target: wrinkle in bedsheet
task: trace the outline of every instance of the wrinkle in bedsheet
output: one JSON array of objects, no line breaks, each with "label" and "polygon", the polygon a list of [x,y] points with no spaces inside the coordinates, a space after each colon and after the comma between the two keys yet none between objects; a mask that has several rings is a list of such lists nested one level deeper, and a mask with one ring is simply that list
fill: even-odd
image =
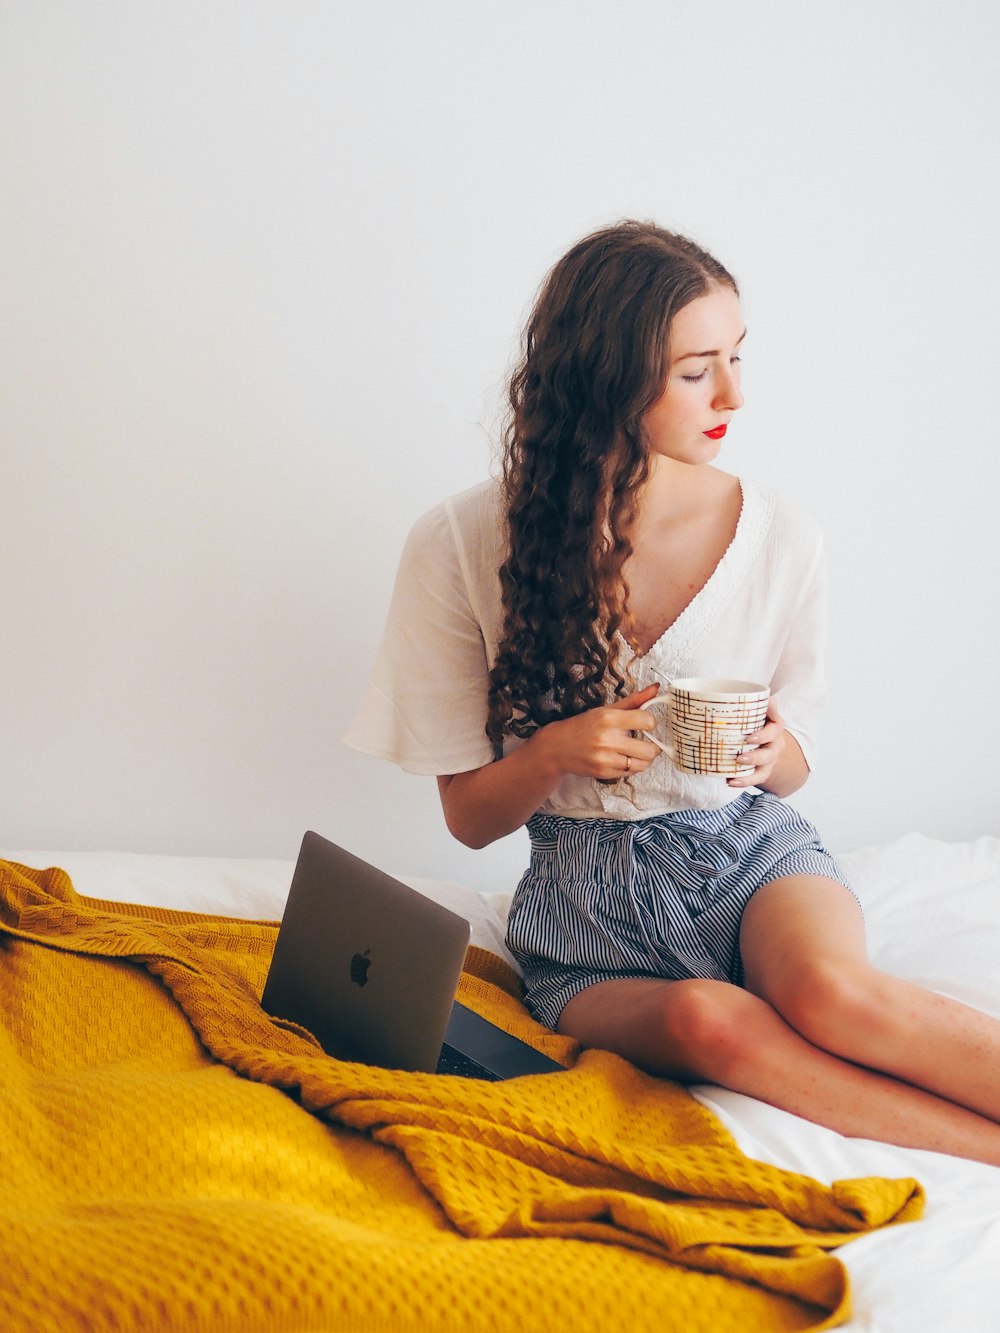
[{"label": "wrinkle in bedsheet", "polygon": [[724,1330],[820,1329],[845,1320],[850,1297],[844,1268],[830,1250],[862,1233],[920,1216],[923,1193],[915,1181],[872,1178],[825,1185],[746,1158],[713,1114],[675,1084],[648,1077],[611,1054],[584,1050],[536,1025],[519,1002],[517,977],[495,956],[471,949],[460,991],[465,1002],[567,1065],[565,1073],[493,1083],[383,1070],[330,1059],[303,1030],[272,1021],[258,1006],[276,926],[82,900],[64,874],[0,863],[0,1156],[6,1187],[0,1200],[0,1248],[8,1264],[0,1286],[0,1320],[6,1329],[422,1329],[506,1330],[543,1319],[547,1327]]}]

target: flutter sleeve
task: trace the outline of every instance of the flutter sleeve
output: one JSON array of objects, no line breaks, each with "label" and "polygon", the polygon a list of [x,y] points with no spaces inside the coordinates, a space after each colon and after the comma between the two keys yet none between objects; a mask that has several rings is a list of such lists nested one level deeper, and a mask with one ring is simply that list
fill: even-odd
[{"label": "flutter sleeve", "polygon": [[817,540],[811,562],[799,586],[799,594],[789,619],[789,629],[771,679],[772,697],[787,729],[799,743],[810,770],[815,768],[819,722],[827,694],[825,670],[826,622],[826,571],[821,542]]},{"label": "flutter sleeve", "polygon": [[440,505],[416,522],[404,545],[384,631],[371,678],[357,714],[344,739],[354,749],[393,761],[406,771],[424,775],[443,775],[472,770],[490,762],[494,754],[485,734],[489,672],[485,642],[467,582],[467,561],[460,557],[458,540],[447,505]]}]

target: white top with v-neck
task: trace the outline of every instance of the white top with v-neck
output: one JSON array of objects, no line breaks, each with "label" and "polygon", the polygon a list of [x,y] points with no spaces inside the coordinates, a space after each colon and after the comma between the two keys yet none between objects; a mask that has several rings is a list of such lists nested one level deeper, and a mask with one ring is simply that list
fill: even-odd
[{"label": "white top with v-neck", "polygon": [[[499,484],[490,480],[443,502],[419,519],[406,540],[374,673],[345,741],[355,749],[392,760],[410,773],[450,775],[482,767],[494,758],[485,731],[489,677],[503,629],[498,571],[504,558],[506,541]],[[779,713],[813,768],[817,720],[824,698],[825,576],[820,532],[810,518],[769,491],[742,480],[743,504],[734,537],[706,584],[645,654],[636,657],[626,645],[621,658],[638,690],[651,683],[692,676],[738,678],[770,684]],[[572,817],[640,818],[687,808],[720,808],[741,794],[722,777],[682,774],[664,755],[645,772],[611,785],[572,775],[563,778],[541,810]],[[522,743],[511,736],[506,751]]]}]

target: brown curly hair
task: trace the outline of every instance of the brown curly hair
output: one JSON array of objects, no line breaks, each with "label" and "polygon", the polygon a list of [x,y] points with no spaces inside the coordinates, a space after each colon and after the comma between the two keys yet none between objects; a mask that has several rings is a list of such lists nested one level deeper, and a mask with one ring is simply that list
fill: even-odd
[{"label": "brown curly hair", "polygon": [[505,625],[491,676],[486,732],[499,758],[506,731],[523,738],[547,723],[603,704],[628,692],[626,678],[619,664],[619,633],[628,616],[628,591],[622,568],[632,552],[629,531],[649,465],[641,418],[662,394],[666,378],[670,324],[677,311],[718,285],[739,289],[723,266],[689,239],[646,222],[627,220],[584,237],[555,265],[544,282],[525,330],[522,355],[509,381],[509,418],[503,440],[503,480],[509,553],[499,572]]}]

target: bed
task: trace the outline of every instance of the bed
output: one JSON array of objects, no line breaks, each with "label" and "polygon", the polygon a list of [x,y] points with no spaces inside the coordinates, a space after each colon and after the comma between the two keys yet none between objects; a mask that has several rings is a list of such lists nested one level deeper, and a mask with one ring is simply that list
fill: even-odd
[{"label": "bed", "polygon": [[[739,1321],[701,1291],[707,1274],[663,1258],[642,1224],[623,1224],[603,1193],[621,1178],[591,1173],[541,1225],[515,1205],[489,1239],[462,1221],[470,1183],[479,1194],[503,1190],[501,1157],[435,1157],[427,1142],[449,1142],[427,1107],[397,1113],[406,1098],[389,1082],[372,1092],[308,1093],[301,1075],[266,1075],[227,1053],[194,1002],[179,1020],[196,1031],[183,1079],[255,1101],[232,1103],[197,1139],[154,1055],[174,1038],[144,1020],[125,1055],[101,1035],[106,1065],[76,1057],[138,999],[175,1009],[194,970],[190,958],[135,941],[135,928],[183,940],[183,949],[249,947],[253,956],[237,977],[224,958],[211,984],[250,1016],[234,1039],[253,1047],[253,1002],[291,877],[292,862],[13,849],[3,853],[8,879],[32,898],[21,938],[8,903],[2,946],[8,1012],[17,1031],[0,1054],[19,1062],[0,1072],[7,1127],[0,1157],[7,1186],[0,1216],[4,1270],[0,1283],[0,1323],[6,1329],[192,1329],[515,1328],[530,1308],[544,1327],[626,1326],[637,1328],[817,1328],[838,1324],[853,1333],[994,1333],[1000,1324],[1000,1170],[935,1154],[848,1139],[748,1098],[705,1085],[677,1095],[705,1116],[713,1154],[728,1135],[768,1181],[809,1179],[827,1191],[841,1181],[893,1181],[895,1204],[844,1244],[778,1245],[786,1266],[816,1273],[832,1251],[848,1282],[826,1308],[784,1302],[757,1304]],[[913,835],[840,856],[862,899],[876,964],[1000,1016],[1000,838],[954,844]],[[275,1129],[273,1160],[251,1143],[255,1127],[295,1111],[321,1152],[366,1184],[329,1236],[330,1273],[317,1272],[313,1237],[282,1249],[305,1216],[300,1200],[281,1194],[282,1129]],[[479,894],[457,884],[413,878],[410,884],[470,919],[473,992],[516,1012],[516,981],[502,939],[508,896]],[[225,1182],[185,1200],[183,1218],[163,1181],[196,1180],[199,1160],[237,1157],[242,1146],[267,1181],[242,1198]],[[110,1166],[100,1187],[51,1207],[52,1178],[44,1171],[71,1151],[85,1164],[103,1154]],[[162,1131],[144,1152],[162,1174],[138,1185],[128,1107],[137,1121],[162,1097]],[[396,1268],[372,1244],[364,1210],[395,1207],[390,1247]],[[287,1048],[329,1090],[329,1069],[308,1053],[308,1035],[290,1033]],[[287,1294],[342,1283],[352,1299],[309,1307]],[[621,1062],[589,1052],[591,1074],[635,1091]],[[256,1233],[254,1197],[281,1209],[281,1238]],[[138,1248],[147,1267],[166,1276],[138,1291],[122,1274]],[[399,1268],[408,1216],[431,1238]],[[583,1254],[591,1292],[570,1269],[561,1287],[559,1256]],[[729,1268],[708,1291],[756,1286],[757,1277]],[[531,1195],[538,1161],[509,1183],[517,1198]],[[124,1119],[92,1107],[112,1107],[121,1077],[129,1079]],[[93,1000],[88,979],[95,975],[125,987]],[[227,1235],[243,1235],[240,1267],[227,1267]],[[484,1253],[501,1259],[510,1283],[475,1264]],[[647,1296],[667,1270],[684,1288],[664,1287],[662,1302]],[[48,968],[44,1003],[31,966]],[[466,1119],[483,1127],[489,1118],[478,1101]],[[769,1248],[763,1241],[740,1252],[756,1262]],[[609,1298],[621,1320],[593,1313]],[[628,1306],[628,1291],[642,1293],[637,1312]],[[289,1174],[303,1171],[302,1159],[289,1157]],[[685,1291],[701,1315],[692,1323]],[[580,1200],[604,1199],[586,1213]],[[385,1294],[406,1280],[398,1300]]]}]

